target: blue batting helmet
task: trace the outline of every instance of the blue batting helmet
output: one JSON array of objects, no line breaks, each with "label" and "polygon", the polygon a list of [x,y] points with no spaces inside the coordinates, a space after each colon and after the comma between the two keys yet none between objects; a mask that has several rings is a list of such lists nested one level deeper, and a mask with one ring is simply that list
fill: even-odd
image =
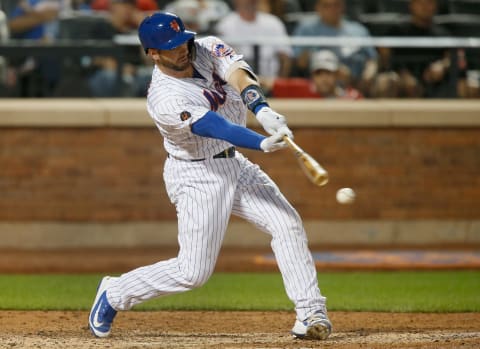
[{"label": "blue batting helmet", "polygon": [[145,52],[150,48],[165,50],[171,50],[194,38],[196,33],[191,31],[185,30],[185,27],[182,21],[177,15],[166,12],[159,12],[147,17],[140,24],[138,31],[140,41]]}]

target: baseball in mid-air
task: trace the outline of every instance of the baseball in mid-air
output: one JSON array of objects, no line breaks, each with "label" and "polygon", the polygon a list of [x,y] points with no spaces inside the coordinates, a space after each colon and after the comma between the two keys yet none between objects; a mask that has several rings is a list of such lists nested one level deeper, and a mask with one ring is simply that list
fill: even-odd
[{"label": "baseball in mid-air", "polygon": [[355,200],[356,195],[353,189],[349,188],[342,188],[337,191],[336,196],[337,201],[341,204],[352,204]]}]

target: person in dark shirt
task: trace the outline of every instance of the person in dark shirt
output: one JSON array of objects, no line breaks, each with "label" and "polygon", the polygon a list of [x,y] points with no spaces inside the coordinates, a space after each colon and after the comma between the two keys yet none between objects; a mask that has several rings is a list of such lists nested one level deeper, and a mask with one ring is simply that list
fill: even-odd
[{"label": "person in dark shirt", "polygon": [[[147,86],[151,76],[152,65],[148,62],[147,58],[139,47],[134,45],[124,47],[124,62],[121,87],[118,86],[116,72],[118,63],[114,57],[95,57],[93,60],[94,72],[90,77],[88,83],[93,97],[111,97],[115,96],[136,97],[142,97],[146,95]],[[93,10],[100,13],[106,10],[108,14],[109,23],[111,27],[111,31],[110,36],[113,41],[115,35],[125,34],[126,35],[134,33],[143,19],[158,8],[155,1],[151,0],[94,0],[91,5]]]},{"label": "person in dark shirt", "polygon": [[[400,97],[447,97],[452,95],[452,91],[450,91],[449,71],[450,67],[450,53],[448,49],[440,47],[436,48],[401,47],[403,48],[393,48],[390,53],[390,58],[391,68],[398,74],[399,90]],[[411,16],[410,21],[391,28],[388,32],[388,36],[401,37],[446,37],[451,36],[447,29],[432,22],[437,9],[437,0],[411,0],[409,5]]]}]

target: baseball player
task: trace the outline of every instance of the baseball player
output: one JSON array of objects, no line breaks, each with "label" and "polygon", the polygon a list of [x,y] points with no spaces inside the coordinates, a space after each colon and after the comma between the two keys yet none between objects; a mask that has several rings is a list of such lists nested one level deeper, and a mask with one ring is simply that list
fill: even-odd
[{"label": "baseball player", "polygon": [[[248,160],[236,149],[247,148],[267,152],[273,152],[286,146],[282,139],[293,136],[284,117],[270,108],[249,65],[228,45],[215,36],[195,40],[195,33],[186,30],[181,19],[174,14],[159,12],[145,18],[139,27],[139,38],[145,51],[155,63],[147,99],[147,109],[163,137],[165,149],[168,155],[164,167],[164,180],[169,198],[177,209],[179,252],[177,257],[133,270],[118,277],[104,277],[100,282],[89,317],[89,326],[95,337],[109,336],[114,318],[119,310],[127,310],[137,304],[153,298],[187,291],[203,285],[212,275],[231,213],[243,218],[272,236],[271,245],[282,275],[287,294],[295,306],[296,320],[291,332],[297,338],[327,339],[332,327],[327,315],[326,300],[320,293],[313,259],[307,245],[307,237],[300,217],[275,184],[259,167]],[[264,136],[245,127],[247,108],[253,112],[269,136]]]}]

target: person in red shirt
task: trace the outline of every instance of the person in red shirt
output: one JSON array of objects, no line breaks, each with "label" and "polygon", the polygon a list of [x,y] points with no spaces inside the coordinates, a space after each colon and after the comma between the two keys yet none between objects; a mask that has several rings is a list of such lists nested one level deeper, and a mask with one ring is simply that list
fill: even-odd
[{"label": "person in red shirt", "polygon": [[[158,3],[154,0],[126,0],[124,1],[112,1],[115,2],[129,2],[135,5],[136,9],[145,12],[149,12],[158,10]],[[98,11],[108,11],[111,5],[112,0],[93,0],[91,4],[91,9]]]},{"label": "person in red shirt", "polygon": [[332,51],[326,50],[321,50],[316,52],[312,53],[310,64],[310,79],[298,78],[285,78],[287,79],[277,78],[270,82],[265,82],[266,88],[270,90],[270,96],[276,98],[337,98],[355,100],[364,98],[359,91],[349,86],[342,86],[341,71],[341,66],[337,56]]}]

